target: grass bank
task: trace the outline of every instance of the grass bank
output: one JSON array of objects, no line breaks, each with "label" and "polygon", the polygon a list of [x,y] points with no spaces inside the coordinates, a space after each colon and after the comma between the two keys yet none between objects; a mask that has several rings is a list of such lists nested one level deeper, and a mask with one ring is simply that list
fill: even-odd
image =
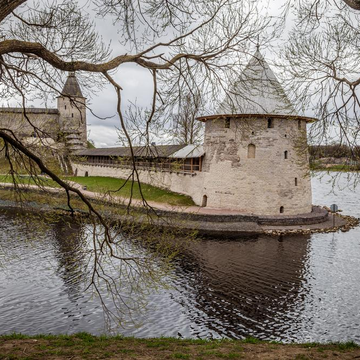
[{"label": "grass bank", "polygon": [[[125,198],[130,198],[132,192],[133,199],[141,199],[140,189],[138,183],[134,183],[133,189],[131,191],[131,182],[127,182],[123,179],[107,177],[63,177],[63,180],[67,180],[75,182],[86,187],[88,191],[103,193],[110,193],[115,196],[121,196]],[[141,184],[142,192],[146,200],[170,204],[170,205],[187,206],[195,205],[192,199],[188,196],[176,193],[145,184]],[[14,178],[16,178],[16,182],[20,184],[44,186],[59,188],[60,186],[52,180],[41,176],[35,178],[27,175],[19,175]],[[13,178],[9,175],[0,175],[0,183],[13,183]]]},{"label": "grass bank", "polygon": [[[139,185],[138,183],[134,183],[133,190],[131,181],[127,182],[123,179],[108,177],[67,177],[64,179],[76,182],[84,186],[86,186],[89,191],[104,193],[111,192],[112,195],[117,196],[121,196],[127,198],[131,197],[131,191],[133,191],[132,195],[134,199],[141,199],[141,195]],[[143,194],[146,200],[150,201],[154,201],[162,203],[166,203],[171,205],[188,206],[194,205],[193,200],[188,196],[187,196],[142,183],[141,188]]]},{"label": "grass bank", "polygon": [[[54,187],[59,188],[60,187],[57,183],[50,179],[45,177],[40,176],[34,177],[27,175],[18,175],[14,177],[16,178],[15,179],[18,184],[29,185],[34,185],[43,186]],[[13,177],[10,175],[0,175],[0,183],[13,183]]]},{"label": "grass bank", "polygon": [[352,342],[344,343],[322,344],[313,343],[305,344],[284,344],[272,342],[263,342],[253,338],[242,340],[198,340],[167,338],[144,339],[126,338],[119,336],[112,337],[104,336],[95,337],[87,333],[80,333],[72,335],[40,335],[31,337],[19,334],[0,336],[0,360],[29,360],[52,359],[56,360],[83,359],[137,359],[144,360],[155,359],[159,360],[166,359],[194,359],[201,360],[224,359],[293,359],[297,360],[324,359],[353,359],[360,356],[360,347]]},{"label": "grass bank", "polygon": [[330,172],[328,171],[341,172],[359,172],[360,170],[358,166],[348,165],[344,165],[342,164],[327,166],[317,163],[314,163],[310,164],[310,169],[316,171],[325,171]]}]

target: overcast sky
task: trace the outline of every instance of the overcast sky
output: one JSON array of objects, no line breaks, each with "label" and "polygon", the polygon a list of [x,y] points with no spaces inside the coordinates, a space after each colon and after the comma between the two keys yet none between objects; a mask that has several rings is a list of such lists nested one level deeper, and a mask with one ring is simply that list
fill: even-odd
[{"label": "overcast sky", "polygon": [[[88,96],[88,103],[94,113],[101,118],[108,118],[104,120],[95,117],[89,110],[87,113],[87,121],[89,138],[94,141],[96,147],[101,147],[120,146],[116,129],[120,127],[119,119],[116,113],[117,99],[114,89],[111,85],[107,85],[104,89],[94,94]],[[152,77],[149,71],[141,67],[134,64],[129,63],[120,66],[113,76],[123,88],[122,95],[122,106],[125,110],[130,103],[134,103],[143,108],[151,106],[153,84]],[[88,13],[90,17],[94,19],[98,33],[103,37],[105,44],[111,43],[112,56],[120,55],[129,51],[119,44],[116,26],[112,24],[111,18],[108,17],[104,19],[97,18],[92,10],[93,8],[92,2],[88,0],[79,0],[78,3],[83,7],[83,11]],[[279,1],[269,0],[262,0],[260,5],[263,16],[279,15],[281,4],[284,0]],[[271,60],[276,54],[276,46],[274,51],[271,52],[264,48],[260,49],[268,62],[271,64]],[[56,107],[56,100],[47,102],[48,107]],[[161,134],[155,141],[159,143],[169,139],[163,139]],[[83,93],[87,95],[93,89],[83,89]],[[36,101],[35,106],[40,106]]]},{"label": "overcast sky", "polygon": [[[113,118],[104,120],[98,119],[89,112],[87,114],[87,121],[89,134],[89,138],[94,141],[97,147],[119,146],[116,127],[120,127],[119,119],[116,115],[116,106],[117,102],[115,92],[110,84],[100,92],[89,99],[90,105],[94,112],[101,117],[113,116]],[[152,78],[148,70],[133,64],[124,64],[119,68],[114,76],[123,88],[122,94],[123,104],[123,110],[131,102],[136,102],[138,106],[145,107],[150,107],[151,103],[152,87]],[[116,26],[112,25],[108,18],[105,20],[94,17],[91,10],[92,6],[85,6],[84,10],[88,12],[95,20],[98,32],[103,36],[105,43],[111,42],[113,51],[112,56],[123,54],[126,50],[118,43],[117,38]],[[263,13],[269,15],[275,15],[279,13],[280,1],[270,1],[268,6],[268,1],[264,0],[265,8],[262,9]],[[268,60],[272,56],[263,49]],[[162,143],[161,136],[156,143]],[[83,4],[90,3],[84,0]]]}]

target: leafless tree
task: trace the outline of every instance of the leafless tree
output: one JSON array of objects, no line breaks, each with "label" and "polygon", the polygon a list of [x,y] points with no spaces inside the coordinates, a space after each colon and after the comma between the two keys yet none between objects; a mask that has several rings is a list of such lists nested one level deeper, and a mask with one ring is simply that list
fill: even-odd
[{"label": "leafless tree", "polygon": [[172,116],[172,123],[171,131],[173,139],[180,144],[198,144],[202,143],[203,133],[203,123],[196,120],[196,117],[199,116],[202,109],[201,105],[201,98],[200,94],[193,95],[189,94],[183,98],[183,103],[180,103],[178,109],[177,113]]},{"label": "leafless tree", "polygon": [[[0,0],[0,96],[5,100],[16,98],[21,102],[26,118],[31,125],[31,118],[25,113],[29,99],[40,98],[47,94],[59,95],[67,71],[75,71],[84,85],[95,84],[99,86],[105,83],[111,84],[117,96],[116,110],[120,127],[133,153],[131,138],[122,109],[122,85],[115,72],[127,63],[147,69],[151,73],[153,87],[152,100],[142,126],[148,144],[150,140],[150,129],[157,116],[158,109],[166,107],[169,112],[173,106],[177,108],[182,95],[205,93],[209,96],[214,96],[226,90],[227,85],[245,62],[243,54],[248,54],[258,36],[268,24],[268,20],[259,16],[256,1],[228,0],[170,0],[155,2],[151,0],[119,0],[93,1],[98,15],[115,24],[124,49],[122,54],[111,54],[118,51],[105,44],[97,33],[96,26],[76,1],[64,0],[60,2],[49,0]],[[47,175],[65,191],[67,208],[74,214],[74,197],[84,203],[92,223],[92,274],[89,284],[100,293],[99,282],[103,284],[113,298],[121,293],[114,279],[108,277],[103,267],[103,259],[111,259],[127,266],[138,283],[144,276],[146,261],[135,256],[128,256],[121,251],[121,242],[118,237],[123,228],[112,229],[100,209],[78,189],[65,181],[50,168],[44,158],[35,150],[31,148],[14,132],[2,126],[0,133],[2,148],[11,170],[15,184],[17,165],[24,168],[39,183],[37,176],[40,172]],[[133,159],[133,170],[129,180],[141,189],[137,167]],[[148,271],[147,278],[154,278],[152,271]],[[34,131],[42,132],[34,124]],[[171,92],[171,98],[163,97]],[[147,204],[143,197],[143,205]]]},{"label": "leafless tree", "polygon": [[310,138],[314,144],[330,144],[337,143],[348,146],[352,149],[351,156],[352,160],[359,161],[358,152],[354,150],[359,143],[360,121],[360,54],[359,50],[360,40],[360,2],[356,0],[328,0],[324,1],[309,0],[305,1],[287,1],[285,9],[286,16],[291,9],[296,18],[296,26],[291,30],[288,43],[285,44],[280,65],[284,70],[287,86],[297,104],[301,104],[302,110],[312,111],[319,120],[311,127]]}]

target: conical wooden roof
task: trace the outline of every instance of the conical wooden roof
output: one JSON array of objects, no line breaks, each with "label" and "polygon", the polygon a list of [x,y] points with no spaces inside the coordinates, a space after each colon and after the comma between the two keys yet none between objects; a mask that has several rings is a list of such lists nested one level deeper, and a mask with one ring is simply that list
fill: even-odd
[{"label": "conical wooden roof", "polygon": [[297,115],[294,107],[286,95],[285,92],[271,69],[258,49],[243,72],[230,88],[228,93],[216,112],[218,114],[260,114]]},{"label": "conical wooden roof", "polygon": [[62,93],[64,95],[75,97],[83,97],[83,95],[81,91],[81,89],[77,80],[74,72],[70,72],[63,88]]}]

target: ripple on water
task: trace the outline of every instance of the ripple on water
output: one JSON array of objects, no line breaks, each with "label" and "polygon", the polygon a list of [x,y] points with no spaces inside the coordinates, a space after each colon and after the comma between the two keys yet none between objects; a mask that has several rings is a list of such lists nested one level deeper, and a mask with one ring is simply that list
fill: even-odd
[{"label": "ripple on water", "polygon": [[[173,271],[167,279],[168,289],[148,290],[146,310],[132,314],[132,320],[126,314],[127,326],[116,330],[122,334],[142,337],[161,336],[176,336],[208,338],[224,337],[239,338],[251,335],[263,339],[290,341],[341,341],[352,340],[360,342],[360,305],[358,299],[360,288],[360,232],[358,228],[346,233],[286,237],[279,239],[264,236],[231,240],[209,239],[191,243],[181,257],[175,258]],[[106,329],[101,306],[97,298],[85,289],[87,274],[83,272],[81,253],[82,244],[76,234],[84,232],[83,228],[75,226],[71,229],[58,223],[48,224],[39,231],[23,225],[17,214],[4,212],[0,214],[0,263],[3,267],[0,276],[1,333],[21,332],[30,334],[41,333],[68,333],[87,331],[97,334],[104,333]],[[335,202],[347,213],[360,216],[360,192],[346,189],[336,195],[330,193],[331,186],[325,177],[313,179],[314,204],[329,205]],[[130,243],[128,251],[135,251]]]}]

